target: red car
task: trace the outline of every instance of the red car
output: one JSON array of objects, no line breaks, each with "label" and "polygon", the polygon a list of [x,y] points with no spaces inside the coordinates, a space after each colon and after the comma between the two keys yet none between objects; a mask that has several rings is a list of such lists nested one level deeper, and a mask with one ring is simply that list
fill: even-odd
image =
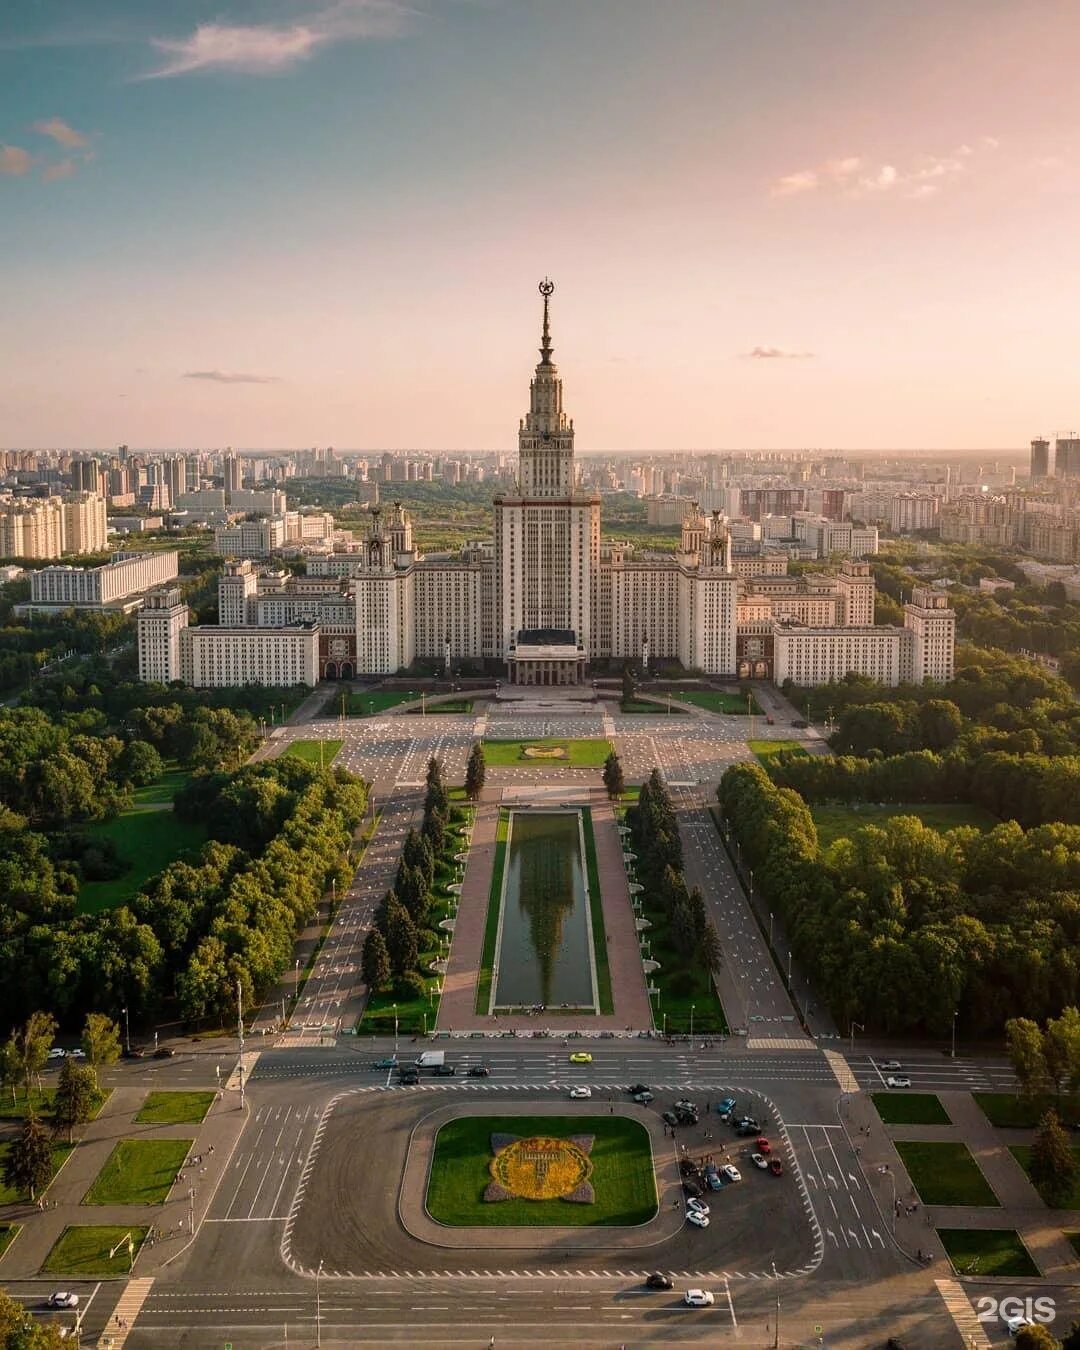
[{"label": "red car", "polygon": [[771,1152],[771,1146],[769,1141],[765,1136],[760,1136],[756,1141],[757,1150],[761,1153],[767,1155]]},{"label": "red car", "polygon": [[778,1177],[782,1175],[783,1171],[781,1160],[777,1157],[772,1157],[769,1161],[769,1170],[772,1175]]}]

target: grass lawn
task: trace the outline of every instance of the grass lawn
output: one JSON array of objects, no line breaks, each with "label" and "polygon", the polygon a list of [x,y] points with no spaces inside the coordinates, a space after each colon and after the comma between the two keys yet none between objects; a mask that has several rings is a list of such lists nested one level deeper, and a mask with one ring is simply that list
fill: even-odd
[{"label": "grass lawn", "polygon": [[343,744],[341,740],[330,739],[326,740],[294,740],[285,752],[286,755],[298,758],[308,763],[329,767]]},{"label": "grass lawn", "polygon": [[0,1258],[18,1235],[21,1230],[22,1225],[18,1224],[0,1224]]},{"label": "grass lawn", "polygon": [[872,1101],[883,1123],[896,1125],[919,1124],[948,1124],[952,1123],[937,1095],[930,1093],[909,1093],[880,1092],[872,1094]]},{"label": "grass lawn", "polygon": [[204,1119],[215,1096],[214,1091],[154,1091],[149,1094],[135,1118],[137,1122],[164,1125],[199,1123]]},{"label": "grass lawn", "polygon": [[[500,766],[541,765],[548,763],[581,767],[602,767],[613,748],[609,741],[600,739],[573,739],[541,738],[533,740],[484,740],[483,745],[487,766]],[[526,754],[527,748],[548,753]]]},{"label": "grass lawn", "polygon": [[1080,1209],[1080,1146],[1073,1146],[1072,1152],[1077,1168],[1074,1174],[1070,1190],[1061,1200],[1053,1200],[1037,1186],[1031,1176],[1031,1164],[1032,1146],[1024,1144],[1009,1146],[1009,1151],[1024,1170],[1032,1184],[1049,1207],[1060,1209]]},{"label": "grass lawn", "polygon": [[974,1230],[960,1229],[938,1229],[937,1233],[958,1275],[972,1275],[1006,1277],[1039,1277],[1040,1273],[1016,1231],[1007,1229]]},{"label": "grass lawn", "polygon": [[39,1117],[48,1118],[51,1111],[54,1089],[50,1087],[41,1092],[34,1089],[28,1097],[22,1089],[18,1089],[14,1102],[9,1089],[0,1094],[0,1120],[23,1120],[31,1107]]},{"label": "grass lawn", "polygon": [[[706,690],[673,693],[673,697],[692,704],[712,712],[748,716],[748,698],[742,694],[722,691]],[[750,708],[753,715],[760,716],[762,711],[756,700],[751,696]]]},{"label": "grass lawn", "polygon": [[1072,1247],[1076,1255],[1078,1260],[1080,1260],[1080,1232],[1076,1231],[1069,1231],[1065,1233],[1065,1237]]},{"label": "grass lawn", "polygon": [[631,714],[650,714],[655,715],[659,713],[666,715],[669,711],[673,715],[686,715],[686,709],[673,705],[668,707],[666,699],[662,702],[653,702],[643,699],[623,700],[619,705],[621,712]]},{"label": "grass lawn", "polygon": [[189,783],[192,773],[188,770],[171,766],[155,783],[136,789],[133,794],[136,807],[150,807],[171,802],[177,793]]},{"label": "grass lawn", "polygon": [[[637,1225],[649,1221],[657,1212],[657,1197],[649,1137],[642,1125],[621,1116],[463,1117],[449,1122],[438,1131],[427,1194],[427,1210],[436,1221],[450,1225],[533,1226]],[[595,1140],[590,1155],[593,1167],[590,1179],[595,1191],[594,1203],[571,1203],[561,1200],[514,1199],[487,1203],[481,1197],[491,1177],[489,1167],[492,1157],[490,1138],[493,1132],[525,1137],[536,1135],[563,1137],[593,1135]]]},{"label": "grass lawn", "polygon": [[[364,717],[376,715],[400,704],[419,700],[419,693],[415,691],[373,690],[369,691],[353,691],[349,693],[346,706],[346,716],[351,717]],[[340,697],[334,707],[340,707]]]},{"label": "grass lawn", "polygon": [[893,1141],[923,1204],[935,1205],[996,1206],[1000,1203],[965,1144],[957,1142],[928,1142]]},{"label": "grass lawn", "polygon": [[473,712],[473,701],[465,699],[455,699],[437,703],[429,703],[426,708],[427,714],[451,713],[456,714],[469,713]]},{"label": "grass lawn", "polygon": [[1071,1124],[1080,1120],[1080,1100],[1063,1098],[1059,1101],[1046,1095],[1032,1097],[1003,1093],[973,1093],[973,1098],[992,1125],[1003,1128],[1036,1128],[1047,1109],[1055,1109],[1064,1123]]},{"label": "grass lawn", "polygon": [[164,1202],[193,1141],[189,1139],[154,1139],[136,1140],[126,1139],[118,1142],[83,1200],[83,1204],[158,1204]]},{"label": "grass lawn", "polygon": [[480,968],[478,973],[475,1011],[477,1015],[488,1015],[498,929],[499,912],[503,874],[506,856],[509,815],[508,811],[500,810],[497,824],[494,861],[485,926]]},{"label": "grass lawn", "polygon": [[[128,863],[128,869],[119,876],[105,880],[84,882],[79,891],[78,910],[84,913],[97,913],[121,904],[139,891],[145,883],[184,853],[195,853],[207,840],[203,825],[182,821],[170,810],[147,809],[148,802],[137,802],[136,806],[111,820],[88,824],[86,834],[113,842],[120,857]],[[161,784],[156,784],[140,792],[153,793]]]},{"label": "grass lawn", "polygon": [[613,1000],[601,893],[599,881],[594,834],[590,809],[584,808],[582,813],[593,944],[596,971],[599,1014],[610,1015],[613,1011]]},{"label": "grass lawn", "polygon": [[[64,1142],[53,1142],[52,1147],[52,1171],[47,1186],[52,1181],[74,1147]],[[0,1178],[0,1205],[13,1204],[28,1199],[24,1194],[8,1186],[4,1181]],[[10,1147],[10,1141],[0,1142],[0,1169]]]},{"label": "grass lawn", "polygon": [[[132,1260],[125,1237],[130,1234],[136,1256],[149,1230],[147,1227],[101,1226],[68,1226],[50,1251],[42,1268],[43,1273],[82,1277],[106,1276],[111,1277],[128,1275]],[[108,1252],[122,1242],[121,1246],[111,1258]]]},{"label": "grass lawn", "polygon": [[916,816],[926,827],[942,832],[964,826],[973,826],[985,832],[1001,823],[987,811],[975,805],[944,803],[940,804],[905,804],[887,805],[865,804],[857,806],[811,805],[810,809],[818,832],[819,842],[823,849],[841,837],[847,837],[863,826],[880,824],[899,816]]},{"label": "grass lawn", "polygon": [[747,741],[748,748],[767,769],[769,765],[769,760],[784,752],[788,752],[804,758],[808,753],[801,742],[789,739],[771,740],[754,739]]}]

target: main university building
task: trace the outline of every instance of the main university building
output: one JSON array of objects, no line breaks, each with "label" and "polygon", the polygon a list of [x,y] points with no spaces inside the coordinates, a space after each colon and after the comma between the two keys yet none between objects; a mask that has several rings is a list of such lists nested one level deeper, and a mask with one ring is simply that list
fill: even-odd
[{"label": "main university building", "polygon": [[874,625],[874,582],[867,563],[847,561],[836,574],[777,575],[776,559],[736,558],[724,518],[689,506],[676,554],[641,553],[622,543],[601,540],[600,497],[580,490],[572,422],[564,409],[563,384],[552,356],[549,317],[550,283],[544,282],[541,358],[531,381],[529,411],[518,427],[519,467],[514,494],[494,499],[494,538],[468,546],[460,554],[427,558],[415,546],[409,515],[400,506],[372,511],[370,528],[358,551],[309,558],[306,577],[256,566],[248,559],[227,562],[219,585],[219,625],[189,626],[187,606],[174,586],[149,592],[138,618],[139,673],[144,680],[213,685],[317,683],[318,679],[394,675],[420,660],[441,662],[448,671],[463,661],[483,662],[516,685],[581,685],[591,662],[675,661],[708,675],[816,685],[857,671],[887,684],[952,679],[955,619],[945,594],[916,587],[900,627]]}]

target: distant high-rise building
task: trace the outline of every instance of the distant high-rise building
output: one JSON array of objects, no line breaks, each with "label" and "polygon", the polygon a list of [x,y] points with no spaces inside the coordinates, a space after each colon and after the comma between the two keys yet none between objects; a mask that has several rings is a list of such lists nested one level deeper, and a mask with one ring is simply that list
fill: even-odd
[{"label": "distant high-rise building", "polygon": [[1049,440],[1044,438],[1036,438],[1031,441],[1030,460],[1030,474],[1032,481],[1050,476],[1053,472],[1053,463],[1051,455],[1051,448]]},{"label": "distant high-rise building", "polygon": [[1066,438],[1058,437],[1056,441],[1055,466],[1054,472],[1060,477],[1080,477],[1080,437],[1071,436]]},{"label": "distant high-rise building", "polygon": [[233,454],[227,454],[224,459],[223,464],[224,486],[228,491],[236,491],[241,489],[243,485],[243,467],[241,458]]}]

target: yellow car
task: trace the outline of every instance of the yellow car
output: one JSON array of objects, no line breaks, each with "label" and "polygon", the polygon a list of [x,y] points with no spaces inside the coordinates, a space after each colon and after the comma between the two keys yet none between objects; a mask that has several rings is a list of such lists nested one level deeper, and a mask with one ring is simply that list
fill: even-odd
[{"label": "yellow car", "polygon": [[572,1063],[587,1064],[593,1061],[592,1053],[581,1051],[570,1053],[569,1060]]}]

